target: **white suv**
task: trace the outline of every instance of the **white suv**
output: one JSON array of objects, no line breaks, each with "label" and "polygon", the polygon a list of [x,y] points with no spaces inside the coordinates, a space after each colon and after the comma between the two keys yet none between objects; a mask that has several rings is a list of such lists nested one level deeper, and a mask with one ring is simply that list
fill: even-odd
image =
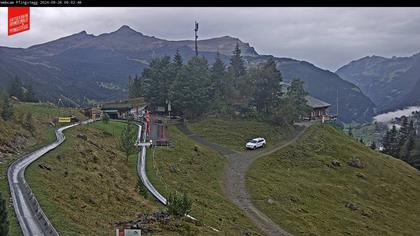
[{"label": "white suv", "polygon": [[255,150],[257,148],[264,147],[266,143],[266,140],[263,138],[255,138],[251,140],[244,146],[248,149],[252,149]]}]

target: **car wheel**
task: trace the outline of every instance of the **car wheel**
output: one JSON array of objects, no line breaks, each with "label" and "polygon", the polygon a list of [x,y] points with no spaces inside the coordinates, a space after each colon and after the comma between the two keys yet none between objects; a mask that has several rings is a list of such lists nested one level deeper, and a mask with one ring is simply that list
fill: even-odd
[{"label": "car wheel", "polygon": [[256,148],[256,146],[254,146],[253,149],[254,151]]}]

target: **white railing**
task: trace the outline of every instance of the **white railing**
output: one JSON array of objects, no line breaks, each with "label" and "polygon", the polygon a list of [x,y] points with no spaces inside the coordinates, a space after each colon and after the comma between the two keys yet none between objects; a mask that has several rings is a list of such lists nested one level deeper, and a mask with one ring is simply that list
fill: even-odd
[{"label": "white railing", "polygon": [[65,137],[63,133],[64,130],[71,128],[80,124],[88,124],[93,122],[96,120],[88,120],[83,122],[74,124],[59,128],[55,131],[56,137],[56,141],[33,152],[20,158],[11,165],[8,170],[8,180],[14,209],[21,229],[24,236],[39,236],[43,235],[52,236],[58,236],[59,234],[43,211],[38,201],[25,179],[24,174],[27,167],[33,162],[50,151],[57,147],[65,141]]}]

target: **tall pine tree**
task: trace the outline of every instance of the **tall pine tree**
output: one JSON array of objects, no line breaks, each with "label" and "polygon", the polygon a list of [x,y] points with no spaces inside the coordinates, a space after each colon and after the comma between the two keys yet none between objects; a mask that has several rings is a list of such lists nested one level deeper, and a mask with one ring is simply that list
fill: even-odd
[{"label": "tall pine tree", "polygon": [[226,79],[226,69],[224,64],[220,57],[219,51],[218,53],[217,51],[216,58],[216,59],[210,71],[211,73],[211,89],[210,94],[212,99],[215,99],[222,98],[224,93],[225,93]]},{"label": "tall pine tree", "polygon": [[391,129],[386,132],[384,137],[383,140],[383,147],[384,147],[383,151],[384,153],[392,156],[398,158],[399,154],[399,147],[398,132],[395,125],[393,125]]},{"label": "tall pine tree", "polygon": [[167,101],[170,99],[170,89],[173,82],[175,78],[175,73],[174,69],[171,65],[171,61],[170,57],[166,56],[159,58],[153,59],[148,68],[144,69],[142,74],[145,94],[144,92],[145,97],[152,105],[161,106],[165,106]]},{"label": "tall pine tree", "polygon": [[309,94],[307,92],[304,88],[304,81],[298,79],[294,79],[291,83],[290,87],[288,87],[286,99],[285,98],[286,102],[287,102],[291,103],[293,107],[294,108],[292,114],[291,112],[292,118],[291,116],[292,121],[295,121],[307,115],[311,110],[311,108],[307,105],[307,101],[305,97]]},{"label": "tall pine tree", "polygon": [[[254,93],[253,95],[254,99],[253,103],[256,105],[257,111],[265,114],[269,114],[271,109],[277,107],[280,103],[281,95],[281,88],[282,76],[280,72],[276,69],[276,65],[274,59],[268,59],[265,63],[261,64],[250,73],[250,77],[253,85]],[[248,87],[251,87],[249,82]]]},{"label": "tall pine tree", "polygon": [[401,128],[399,130],[398,135],[399,145],[402,146],[404,144],[408,137],[410,133],[410,130],[408,118],[406,116],[402,116],[401,119]]},{"label": "tall pine tree", "polygon": [[203,114],[207,111],[210,102],[209,98],[210,74],[208,67],[207,60],[202,57],[193,57],[188,62],[181,70],[178,74],[176,79],[172,87],[171,92],[172,103],[174,108],[182,112],[188,118],[192,118],[197,117]]},{"label": "tall pine tree", "polygon": [[174,69],[175,77],[181,69],[183,65],[183,60],[180,54],[179,49],[177,49],[173,59],[172,65]]},{"label": "tall pine tree", "polygon": [[242,79],[240,78],[246,75],[246,69],[244,60],[241,54],[241,51],[239,47],[239,44],[237,43],[233,52],[233,54],[230,59],[230,65],[228,69],[231,74],[233,77],[236,84],[239,84],[239,80]]}]

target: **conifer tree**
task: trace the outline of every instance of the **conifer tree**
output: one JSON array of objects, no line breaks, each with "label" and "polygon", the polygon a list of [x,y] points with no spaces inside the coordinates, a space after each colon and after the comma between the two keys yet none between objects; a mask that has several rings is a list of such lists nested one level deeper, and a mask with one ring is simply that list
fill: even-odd
[{"label": "conifer tree", "polygon": [[204,113],[208,110],[208,105],[210,102],[209,98],[210,76],[207,61],[204,57],[192,57],[185,66],[183,66],[176,79],[171,90],[172,103],[175,109],[181,111],[189,118],[197,117]]},{"label": "conifer tree", "polygon": [[401,128],[399,130],[397,139],[398,139],[399,144],[400,148],[406,141],[410,133],[410,129],[408,119],[406,116],[402,116],[401,119]]},{"label": "conifer tree", "polygon": [[384,148],[383,152],[396,158],[400,157],[399,156],[399,149],[398,132],[395,125],[393,125],[391,130],[388,130],[385,134],[384,138],[383,139],[383,144]]},{"label": "conifer tree", "polygon": [[[248,90],[254,90],[254,94],[252,96],[258,112],[269,114],[271,108],[278,107],[281,97],[281,87],[282,77],[281,73],[277,69],[274,60],[270,59],[265,62],[266,63],[261,64],[256,68],[252,69],[250,73],[250,81],[254,85],[252,86],[248,82]],[[297,96],[293,96],[293,98],[297,98]]]},{"label": "conifer tree", "polygon": [[210,71],[211,73],[211,88],[210,95],[212,99],[221,98],[223,95],[224,91],[227,84],[226,77],[226,69],[224,64],[220,57],[219,51],[218,53],[217,51],[216,58],[216,59]]},{"label": "conifer tree", "polygon": [[409,135],[408,137],[402,146],[400,147],[399,158],[407,162],[411,159],[411,154],[415,147],[415,139],[413,135]]},{"label": "conifer tree", "polygon": [[288,88],[287,95],[287,100],[291,100],[293,108],[293,114],[292,112],[293,118],[291,119],[295,120],[308,114],[311,110],[311,108],[307,105],[307,101],[305,97],[309,94],[307,92],[304,88],[304,81],[297,79],[296,79],[291,82],[291,86]]},{"label": "conifer tree", "polygon": [[237,43],[234,50],[230,60],[229,72],[232,74],[235,81],[238,82],[242,76],[246,75],[246,71],[245,64],[244,60],[241,54],[241,51],[239,47],[239,44]]},{"label": "conifer tree", "polygon": [[175,78],[174,68],[171,65],[171,61],[170,57],[166,56],[165,57],[157,58],[152,60],[148,68],[144,69],[141,77],[142,77],[145,91],[144,95],[147,100],[153,105],[161,106],[165,106],[166,102],[170,99],[170,92],[171,86]]},{"label": "conifer tree", "polygon": [[178,72],[179,72],[183,65],[183,60],[180,54],[179,49],[177,49],[175,54],[173,60],[172,64],[174,68],[175,75],[175,77]]}]

